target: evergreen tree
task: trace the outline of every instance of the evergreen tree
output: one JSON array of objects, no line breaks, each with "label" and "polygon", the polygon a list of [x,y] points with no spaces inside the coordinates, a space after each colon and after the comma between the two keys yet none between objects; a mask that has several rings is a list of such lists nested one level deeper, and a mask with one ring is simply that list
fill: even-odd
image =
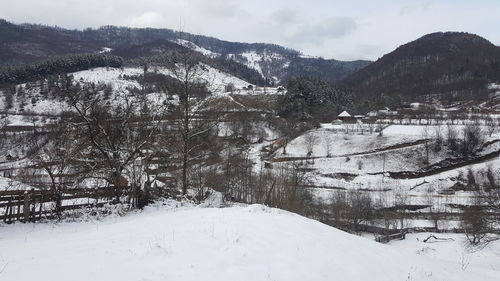
[{"label": "evergreen tree", "polygon": [[316,78],[304,76],[289,81],[287,87],[287,92],[279,106],[279,115],[286,118],[291,118],[299,120],[307,120],[312,118],[320,121],[329,120],[339,112],[344,107],[352,105],[352,93],[335,87],[322,80]]}]

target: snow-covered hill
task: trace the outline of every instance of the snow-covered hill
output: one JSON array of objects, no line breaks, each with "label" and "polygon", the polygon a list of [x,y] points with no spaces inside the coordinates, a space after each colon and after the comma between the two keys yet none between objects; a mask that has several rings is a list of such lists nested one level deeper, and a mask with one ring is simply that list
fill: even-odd
[{"label": "snow-covered hill", "polygon": [[[234,53],[224,54],[225,58],[233,60],[255,70],[264,78],[269,79],[272,83],[276,85],[280,83],[282,78],[291,62],[291,58],[287,58],[282,54],[264,49],[262,50],[248,50],[238,53]],[[172,42],[188,48],[210,58],[215,58],[223,56],[223,55],[200,46],[190,41],[181,39],[172,40]]]},{"label": "snow-covered hill", "polygon": [[[141,87],[136,81],[127,80],[123,78],[123,75],[133,76],[134,75],[138,76],[143,74],[143,70],[139,67],[118,69],[114,68],[97,68],[73,73],[75,80],[80,81],[98,83],[111,83],[116,88],[123,90],[127,87]],[[207,83],[209,90],[213,93],[223,92],[227,84],[233,84],[236,89],[241,89],[251,84],[250,83],[214,68],[204,64],[200,67],[204,68],[199,71],[199,79]],[[150,71],[174,77],[176,76],[169,69],[161,67],[153,67]]]},{"label": "snow-covered hill", "polygon": [[221,49],[219,44],[215,46],[202,41],[197,42],[181,39],[176,39],[171,41],[211,58],[221,58],[232,60],[244,65],[256,71],[265,79],[273,85],[281,85],[285,84],[287,80],[304,75],[309,75],[320,78],[330,82],[335,82],[369,64],[369,61],[358,61],[346,62],[329,59],[325,59],[313,56],[303,55],[296,51],[273,45],[261,44],[253,44],[250,46]]},{"label": "snow-covered hill", "polygon": [[[0,110],[8,113],[9,124],[14,125],[32,125],[32,115],[48,115],[53,116],[58,115],[65,111],[71,111],[72,109],[70,105],[62,99],[49,96],[43,95],[40,85],[40,81],[35,81],[28,84],[17,85],[17,88],[22,88],[26,93],[22,96],[18,94],[13,95],[12,107],[8,108],[5,97],[0,98]],[[111,96],[111,101],[116,100],[117,95],[128,94],[132,88],[141,89],[141,85],[137,79],[131,79],[131,77],[140,77],[143,73],[143,69],[138,67],[110,68],[101,67],[77,72],[69,74],[74,77],[74,83],[87,84],[91,83],[112,86],[113,92]],[[202,63],[197,79],[206,83],[209,91],[215,95],[225,92],[227,86],[231,85],[232,91],[236,92],[243,95],[252,95],[259,94],[259,88],[252,88],[252,90],[247,90],[247,86],[252,85],[241,79]],[[161,74],[168,76],[175,77],[171,70],[163,67],[151,67],[148,71]],[[162,102],[166,97],[161,98],[162,93],[149,93],[147,97],[150,97],[152,102],[157,101]],[[276,92],[276,88],[272,88],[267,92]]]},{"label": "snow-covered hill", "polygon": [[[0,37],[4,42],[0,55],[0,65],[4,64],[29,63],[53,56],[71,53],[104,53],[130,59],[153,56],[186,47],[202,54],[210,60],[217,60],[222,64],[228,66],[227,71],[232,72],[236,75],[246,73],[240,76],[247,80],[251,80],[260,73],[264,79],[257,79],[252,82],[267,80],[272,83],[285,83],[287,78],[311,75],[332,82],[338,81],[371,62],[365,61],[341,61],[301,55],[298,51],[278,45],[265,43],[251,43],[231,42],[201,35],[196,35],[169,29],[117,27],[108,25],[97,29],[88,28],[83,31],[26,24],[20,25],[0,20]],[[242,66],[238,68],[237,63],[246,65],[249,69]],[[250,68],[257,71],[249,73]],[[228,58],[234,62],[227,62]]]},{"label": "snow-covered hill", "polygon": [[101,221],[73,223],[25,225],[19,224],[1,227],[2,237],[0,241],[0,280],[7,280],[121,280],[194,280],[240,281],[249,280],[316,280],[369,280],[373,281],[428,280],[497,280],[499,267],[483,267],[473,264],[462,271],[458,256],[455,263],[421,256],[411,252],[402,253],[394,246],[379,244],[368,239],[348,234],[315,221],[290,213],[257,205],[247,207],[211,208],[182,207],[178,208],[150,208],[143,212],[123,217],[112,217]]}]

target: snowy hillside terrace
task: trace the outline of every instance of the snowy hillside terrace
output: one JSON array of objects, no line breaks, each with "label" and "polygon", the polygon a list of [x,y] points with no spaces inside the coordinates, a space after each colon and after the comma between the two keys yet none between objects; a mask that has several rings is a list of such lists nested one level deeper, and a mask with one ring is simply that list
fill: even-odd
[{"label": "snowy hillside terrace", "polygon": [[[461,213],[459,206],[474,204],[477,196],[469,186],[471,176],[477,185],[488,185],[487,174],[491,172],[492,179],[500,180],[500,135],[497,130],[490,137],[485,126],[481,126],[484,142],[474,155],[464,159],[455,151],[450,151],[444,144],[439,150],[435,149],[437,136],[446,137],[449,128],[459,134],[458,138],[463,139],[464,125],[390,125],[385,127],[381,134],[367,127],[361,131],[357,126],[323,124],[323,128],[308,131],[296,138],[289,140],[286,146],[274,148],[273,153],[264,157],[267,167],[279,169],[280,165],[298,165],[305,173],[308,180],[307,186],[319,200],[329,205],[338,192],[359,191],[368,194],[373,201],[388,206],[393,206],[404,196],[405,204],[415,206],[420,214],[415,216],[424,218],[432,209],[451,214]],[[406,221],[407,227],[434,227],[433,223],[424,219],[413,219]],[[460,222],[450,216],[440,224],[441,229],[460,229]]]}]

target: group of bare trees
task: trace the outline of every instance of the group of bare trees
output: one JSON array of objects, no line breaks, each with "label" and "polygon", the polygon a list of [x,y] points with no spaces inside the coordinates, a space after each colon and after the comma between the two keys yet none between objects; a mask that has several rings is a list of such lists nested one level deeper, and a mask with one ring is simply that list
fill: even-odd
[{"label": "group of bare trees", "polygon": [[471,205],[465,206],[462,215],[461,225],[469,242],[473,245],[485,245],[494,241],[500,240],[500,220],[499,216],[500,210],[500,192],[498,190],[491,190],[485,193],[480,197],[476,197],[472,199]]},{"label": "group of bare trees", "polygon": [[[197,110],[196,105],[209,93],[205,82],[201,77],[206,70],[195,53],[187,52],[174,52],[163,64],[177,80],[169,82],[166,91],[159,96],[148,92],[147,79],[141,79],[142,89],[121,88],[113,89],[111,85],[106,85],[104,90],[92,83],[74,83],[66,89],[65,98],[73,109],[73,114],[59,120],[56,124],[48,126],[48,133],[39,135],[36,139],[36,151],[29,157],[37,164],[33,167],[43,170],[50,180],[50,188],[56,191],[65,187],[71,187],[79,185],[100,187],[104,184],[121,188],[136,199],[151,187],[152,175],[159,175],[166,167],[178,167],[180,172],[180,187],[184,196],[194,183],[189,180],[194,166],[207,160],[212,136],[216,135],[217,116]],[[149,68],[144,66],[144,78]],[[168,159],[159,155],[169,155]],[[112,92],[113,98],[109,99]]]},{"label": "group of bare trees", "polygon": [[[74,111],[73,115],[61,119],[56,124],[49,126],[50,130],[39,137],[43,141],[38,141],[39,149],[29,157],[36,163],[35,167],[43,170],[50,180],[50,189],[57,193],[62,189],[80,186],[91,186],[95,187],[112,186],[122,188],[130,194],[136,193],[144,187],[147,180],[144,176],[144,169],[138,176],[136,167],[139,162],[155,151],[153,147],[157,146],[161,138],[159,133],[162,118],[166,111],[166,104],[151,106],[145,97],[137,97],[129,95],[125,92],[118,93],[114,99],[115,104],[111,106],[105,98],[103,93],[91,85],[86,85],[82,87],[75,87],[68,91],[67,96]],[[56,199],[56,210],[60,202]],[[118,200],[121,194],[117,194]]]},{"label": "group of bare trees", "polygon": [[[249,203],[260,203],[302,213],[306,211],[310,195],[305,187],[306,179],[304,170],[299,165],[276,165],[271,169],[255,169],[253,160],[246,150],[248,146],[220,136],[218,131],[222,113],[210,111],[200,106],[200,102],[208,95],[205,66],[198,55],[185,49],[171,54],[163,65],[176,80],[166,84],[159,100],[158,93],[149,93],[154,87],[147,85],[148,70],[153,68],[145,65],[141,88],[130,89],[116,88],[109,84],[105,88],[86,83],[74,84],[67,89],[66,97],[73,110],[73,114],[59,121],[45,137],[43,144],[32,158],[51,180],[50,188],[56,191],[69,187],[84,186],[100,187],[104,185],[122,188],[124,192],[115,196],[117,201],[128,200],[139,207],[148,203],[149,192],[160,178],[170,177],[176,179],[174,189],[180,189],[182,194],[198,201],[204,200],[211,190],[221,191],[226,199]],[[243,128],[237,132],[244,135],[249,121],[242,117]]]},{"label": "group of bare trees", "polygon": [[409,196],[408,191],[401,188],[394,190],[369,191],[363,190],[342,190],[334,191],[330,197],[329,204],[327,208],[329,216],[328,221],[333,225],[342,229],[355,233],[364,231],[373,232],[383,235],[388,235],[390,229],[405,229],[408,225],[408,214],[406,213],[409,202]]},{"label": "group of bare trees", "polygon": [[448,124],[444,127],[440,125],[436,125],[433,129],[425,124],[423,127],[421,135],[424,141],[425,163],[429,165],[430,152],[439,152],[444,147],[446,147],[447,151],[453,154],[465,157],[473,157],[485,142],[485,135],[489,134],[491,136],[496,129],[496,121],[482,123],[477,120],[469,122],[466,122],[460,127],[450,124]]},{"label": "group of bare trees", "polygon": [[258,203],[307,215],[312,200],[311,195],[307,188],[308,181],[305,170],[302,166],[296,163],[292,164],[275,163],[267,168],[263,167],[255,168],[254,161],[248,151],[244,150],[227,148],[224,152],[223,158],[218,169],[214,166],[210,167],[205,167],[205,186],[209,188],[222,193],[227,201],[233,201],[247,203]]},{"label": "group of bare trees", "polygon": [[334,192],[330,199],[331,201],[330,206],[333,222],[336,226],[344,229],[348,229],[356,233],[363,230],[360,227],[362,223],[370,221],[373,217],[374,211],[374,203],[370,195],[365,192],[357,190],[350,190],[348,191],[340,191]]},{"label": "group of bare trees", "polygon": [[[494,168],[493,169],[490,165],[486,171],[486,180],[480,183],[474,179],[474,183],[476,187],[473,195],[463,210],[461,224],[467,238],[472,245],[478,245],[482,246],[494,241],[500,240],[500,184],[498,183]],[[469,178],[479,176],[474,172],[469,169]]]}]

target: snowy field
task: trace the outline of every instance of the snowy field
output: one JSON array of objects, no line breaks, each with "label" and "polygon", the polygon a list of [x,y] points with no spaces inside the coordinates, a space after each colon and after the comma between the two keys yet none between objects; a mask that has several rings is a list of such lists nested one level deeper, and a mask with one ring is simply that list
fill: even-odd
[{"label": "snowy field", "polygon": [[317,157],[326,157],[327,153],[327,144],[329,144],[331,156],[344,156],[357,153],[369,152],[377,149],[419,140],[421,138],[410,135],[403,135],[387,137],[388,136],[380,136],[376,133],[361,135],[357,133],[346,134],[341,132],[335,132],[328,129],[320,129],[307,132],[289,142],[286,149],[286,154],[283,154],[281,149],[276,157],[305,157],[308,152],[308,143],[310,139],[308,136],[312,135],[314,139],[314,145],[310,156]]},{"label": "snowy field", "polygon": [[[345,173],[380,180],[380,177],[372,174],[385,172],[416,171],[454,156],[444,148],[438,151],[430,147],[427,155],[425,147],[425,135],[423,131],[426,126],[408,125],[391,125],[384,129],[382,136],[375,132],[371,133],[366,132],[362,134],[358,132],[345,133],[333,125],[309,131],[290,141],[286,148],[286,153],[283,153],[283,149],[278,149],[274,156],[277,161],[288,161],[296,159],[314,170],[316,177],[312,179],[318,181],[317,176],[339,173]],[[439,130],[444,137],[446,130],[446,126],[428,126],[429,133],[427,137],[432,140],[435,136],[435,132]],[[498,157],[482,163],[473,165],[480,169],[484,169],[488,166],[497,164]],[[495,143],[485,148],[482,153],[489,153],[499,150],[500,143]],[[492,141],[500,139],[500,135],[496,133],[489,137],[485,132],[485,141]],[[443,172],[444,177],[457,176],[457,172]],[[453,125],[458,133],[464,125]],[[464,172],[468,167],[456,170]],[[326,186],[330,179],[324,178]],[[357,184],[364,184],[358,178]],[[421,179],[411,183],[417,184]],[[309,161],[303,161],[306,157]]]},{"label": "snowy field", "polygon": [[[298,215],[258,205],[252,205],[247,207],[215,208],[181,207],[168,206],[151,207],[140,213],[131,214],[124,217],[108,217],[101,221],[37,224],[14,224],[0,227],[0,280],[86,280],[191,280],[195,281],[204,280],[230,281],[235,280],[345,280],[397,281],[406,280],[497,280],[500,275],[500,247],[495,247],[473,254],[464,253],[459,242],[462,238],[456,235],[455,242],[447,244],[424,244],[410,236],[406,241],[393,242],[388,245],[379,244],[369,239],[355,236]],[[461,253],[470,261],[465,268],[461,261]],[[58,270],[47,270],[56,266]]]},{"label": "snowy field", "polygon": [[[378,133],[356,132],[345,133],[343,125],[322,124],[322,128],[309,131],[290,141],[286,148],[286,155],[281,148],[273,155],[276,165],[298,163],[305,169],[311,190],[318,200],[327,204],[339,189],[354,190],[360,189],[368,193],[375,202],[382,198],[386,204],[393,205],[396,196],[403,194],[407,197],[406,205],[433,205],[449,212],[457,212],[447,204],[467,205],[474,201],[475,195],[469,191],[452,191],[446,194],[441,194],[459,183],[463,184],[467,182],[466,176],[471,169],[476,175],[475,180],[479,183],[485,183],[487,169],[492,169],[496,178],[500,178],[500,157],[494,157],[460,167],[451,168],[434,174],[417,176],[413,178],[392,178],[388,172],[400,172],[404,171],[417,172],[422,171],[429,166],[457,156],[443,148],[437,151],[430,147],[427,159],[425,144],[425,135],[423,131],[426,126],[412,125],[391,125],[385,128],[381,137]],[[444,137],[448,126],[429,125],[427,137],[433,139],[438,129]],[[496,142],[484,148],[482,155],[500,150],[500,143]],[[490,137],[485,133],[485,141],[489,142],[500,139],[500,135],[497,131]],[[459,132],[463,129],[463,125],[451,125]],[[418,226],[426,226],[412,221],[409,225]],[[443,227],[447,229],[454,226],[450,224]],[[312,153],[307,153],[312,147]],[[307,144],[312,141],[314,145]]]},{"label": "snowy field", "polygon": [[[395,240],[390,242],[389,246],[394,248],[401,252],[409,255],[416,254],[423,257],[427,260],[445,266],[444,270],[452,270],[465,273],[474,270],[480,271],[485,270],[490,271],[491,277],[498,279],[500,275],[500,243],[497,242],[489,245],[484,248],[475,248],[470,246],[463,234],[443,233],[418,233],[416,234],[408,234],[405,240]],[[430,238],[427,243],[422,242],[432,234],[440,240]],[[484,280],[478,276],[470,280]]]}]

